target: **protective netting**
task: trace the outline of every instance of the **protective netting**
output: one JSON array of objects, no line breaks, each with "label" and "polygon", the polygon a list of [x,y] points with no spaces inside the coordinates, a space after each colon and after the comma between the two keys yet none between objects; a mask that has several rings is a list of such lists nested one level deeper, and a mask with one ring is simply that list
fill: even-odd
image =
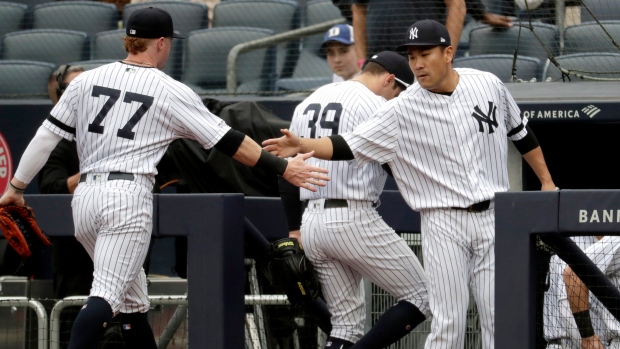
[{"label": "protective netting", "polygon": [[[418,20],[428,18],[448,23],[452,36],[460,35],[454,64],[458,67],[473,67],[493,72],[505,81],[620,80],[620,2],[613,0],[517,0],[467,0],[465,22],[451,22],[443,1],[431,0],[227,0],[186,1],[182,0],[130,1],[56,1],[23,0],[14,2],[0,2],[0,36],[2,43],[0,55],[0,94],[3,98],[46,97],[47,78],[62,64],[81,65],[89,69],[127,57],[122,40],[130,14],[141,7],[154,6],[167,10],[174,20],[175,28],[187,40],[174,40],[164,72],[189,85],[202,95],[234,94],[271,95],[311,90],[335,79],[322,46],[324,35],[332,25],[340,22],[352,24],[355,32],[350,38],[357,40],[350,49],[351,54],[341,56],[338,65],[355,64],[380,50],[391,49],[405,40],[409,26]],[[245,52],[239,51],[236,59],[230,55],[232,47],[257,40],[262,41]],[[341,39],[350,34],[345,30],[334,34]],[[512,21],[512,27],[504,27],[508,21]]]},{"label": "protective netting", "polygon": [[[556,251],[539,244],[538,250],[543,262],[549,260],[548,268],[540,268],[539,273],[538,297],[539,301],[537,309],[538,329],[540,345],[557,345],[552,348],[581,348],[581,334],[589,328],[592,334],[598,335],[606,347],[615,347],[618,343],[620,324],[613,314],[618,312],[617,306],[619,300],[610,295],[596,297],[596,287],[619,287],[617,265],[619,242],[618,236],[609,236],[600,239],[593,236],[580,236],[571,238],[579,248],[574,251]],[[590,270],[583,276],[584,280],[576,276],[578,268],[595,268],[603,273],[600,277]],[[611,283],[601,285],[601,276]],[[582,319],[585,314],[592,321],[575,320]],[[540,265],[547,266],[546,262]],[[583,262],[584,256],[588,258]]]}]

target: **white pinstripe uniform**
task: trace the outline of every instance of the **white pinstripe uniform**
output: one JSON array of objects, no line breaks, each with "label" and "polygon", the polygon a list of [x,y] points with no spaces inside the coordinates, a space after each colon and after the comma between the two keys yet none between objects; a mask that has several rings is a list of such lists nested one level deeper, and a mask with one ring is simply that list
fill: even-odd
[{"label": "white pinstripe uniform", "polygon": [[[146,312],[149,306],[143,265],[152,231],[152,189],[155,182],[156,166],[170,143],[176,138],[189,138],[197,140],[207,149],[212,148],[230,128],[222,120],[210,113],[192,90],[157,69],[116,62],[84,73],[74,79],[43,125],[53,132],[69,140],[76,139],[81,172],[86,179],[77,186],[72,203],[76,236],[93,259],[95,272],[90,296],[104,298],[116,313]],[[134,180],[108,180],[108,175],[114,171],[134,175]]]},{"label": "white pinstripe uniform", "polygon": [[[333,329],[330,336],[354,342],[363,336],[365,315],[364,302],[364,290],[361,286],[362,276],[389,291],[398,301],[406,300],[418,307],[423,314],[429,315],[424,273],[421,264],[403,239],[383,221],[373,204],[378,202],[387,174],[377,162],[358,165],[353,161],[328,161],[312,158],[307,160],[309,164],[327,168],[331,174],[330,183],[314,192],[302,189],[300,194],[301,200],[308,200],[308,205],[303,215],[301,229],[302,242],[306,254],[316,269],[329,310]],[[384,98],[376,95],[357,80],[324,85],[297,106],[291,124],[291,131],[301,137],[318,138],[352,131],[355,126],[369,118],[385,102]],[[348,207],[324,208],[326,199],[346,199]]]},{"label": "white pinstripe uniform", "polygon": [[[563,279],[563,272],[567,264],[555,254],[550,261],[548,278],[549,288],[544,295],[543,322],[544,323],[543,330],[545,340],[548,342],[547,349],[581,349],[580,337],[568,300],[565,283]],[[580,236],[572,238],[580,249],[584,250],[597,241],[596,237],[590,236]]]},{"label": "white pinstripe uniform", "polygon": [[455,69],[460,77],[457,87],[451,95],[437,94],[425,90],[417,83],[380,109],[374,117],[360,126],[352,133],[343,135],[360,165],[374,160],[390,165],[399,188],[410,207],[421,212],[422,246],[431,309],[433,316],[431,332],[425,344],[426,348],[456,349],[464,346],[467,307],[469,300],[467,286],[471,286],[479,310],[484,348],[494,348],[494,213],[492,201],[488,210],[476,213],[450,208],[457,207],[462,208],[494,198],[494,193],[507,191],[509,187],[507,165],[507,139],[518,140],[525,136],[527,119],[522,119],[518,107],[501,81],[492,74],[471,69]]},{"label": "white pinstripe uniform", "polygon": [[[609,279],[613,285],[620,288],[620,236],[606,236],[586,249],[585,253],[594,263]],[[590,302],[591,316],[594,330],[606,347],[616,349],[620,348],[620,323],[596,297],[590,293]]]}]

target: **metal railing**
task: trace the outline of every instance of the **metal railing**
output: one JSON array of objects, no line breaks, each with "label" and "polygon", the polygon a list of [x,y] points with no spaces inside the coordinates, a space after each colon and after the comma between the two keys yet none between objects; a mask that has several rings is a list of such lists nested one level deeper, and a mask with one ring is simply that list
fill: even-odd
[{"label": "metal railing", "polygon": [[43,305],[39,302],[35,300],[24,297],[0,297],[0,307],[28,307],[34,310],[37,316],[38,322],[38,349],[48,349],[48,327],[47,314],[45,309]]},{"label": "metal railing", "polygon": [[238,56],[243,53],[254,50],[265,48],[274,45],[295,40],[307,36],[323,33],[334,25],[347,22],[345,18],[336,19],[308,26],[298,29],[288,31],[264,38],[246,42],[237,45],[232,48],[228,55],[227,62],[227,81],[226,85],[228,94],[232,94],[236,93],[237,85],[237,72],[236,65]]}]

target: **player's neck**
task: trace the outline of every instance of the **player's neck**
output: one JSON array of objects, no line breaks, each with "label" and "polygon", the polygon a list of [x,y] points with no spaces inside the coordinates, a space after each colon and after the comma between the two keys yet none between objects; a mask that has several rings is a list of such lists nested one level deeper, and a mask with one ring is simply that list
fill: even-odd
[{"label": "player's neck", "polygon": [[123,62],[131,64],[136,65],[147,67],[156,67],[156,64],[152,63],[152,59],[145,55],[136,55],[130,54],[127,58],[123,60]]}]

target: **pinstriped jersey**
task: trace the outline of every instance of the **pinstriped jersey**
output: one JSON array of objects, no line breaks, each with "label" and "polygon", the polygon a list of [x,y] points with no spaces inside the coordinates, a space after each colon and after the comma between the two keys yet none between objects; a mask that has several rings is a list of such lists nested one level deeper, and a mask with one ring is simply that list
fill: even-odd
[{"label": "pinstriped jersey", "polygon": [[[614,286],[620,289],[620,236],[606,236],[594,244],[593,244],[585,250],[586,256],[604,273]],[[602,303],[590,292],[590,306],[593,326],[597,335],[605,342],[620,336],[620,323]]]},{"label": "pinstriped jersey", "polygon": [[380,109],[374,116],[351,133],[343,135],[358,162],[365,163],[373,160],[389,164],[401,193],[410,206],[416,210],[431,208],[466,207],[478,202],[493,198],[495,193],[508,190],[507,149],[507,137],[513,141],[523,138],[527,133],[525,127],[527,119],[521,118],[519,108],[502,82],[492,74],[472,69],[457,69],[460,78],[456,88],[451,95],[437,94],[426,90],[416,83]]},{"label": "pinstriped jersey", "polygon": [[174,140],[180,138],[195,139],[208,149],[213,147],[230,128],[225,122],[208,111],[198,96],[191,89],[157,69],[137,66],[119,62],[115,62],[81,74],[73,80],[43,125],[53,132],[69,140],[76,139],[81,173],[98,172],[123,172],[139,174],[157,174],[156,166],[162,157],[168,145]]},{"label": "pinstriped jersey", "polygon": [[[318,89],[296,107],[290,128],[293,133],[301,137],[310,138],[319,138],[353,131],[356,126],[371,117],[376,110],[387,101],[383,98],[370,91],[362,82],[350,81],[328,84]],[[378,163],[368,163],[360,166],[354,161],[328,161],[312,158],[307,160],[308,164],[325,168],[332,174],[331,179],[325,187],[317,187],[317,193],[301,188],[300,195],[301,200],[309,200],[322,198],[331,199],[346,199],[372,201],[377,201],[385,183],[387,175]]]}]

